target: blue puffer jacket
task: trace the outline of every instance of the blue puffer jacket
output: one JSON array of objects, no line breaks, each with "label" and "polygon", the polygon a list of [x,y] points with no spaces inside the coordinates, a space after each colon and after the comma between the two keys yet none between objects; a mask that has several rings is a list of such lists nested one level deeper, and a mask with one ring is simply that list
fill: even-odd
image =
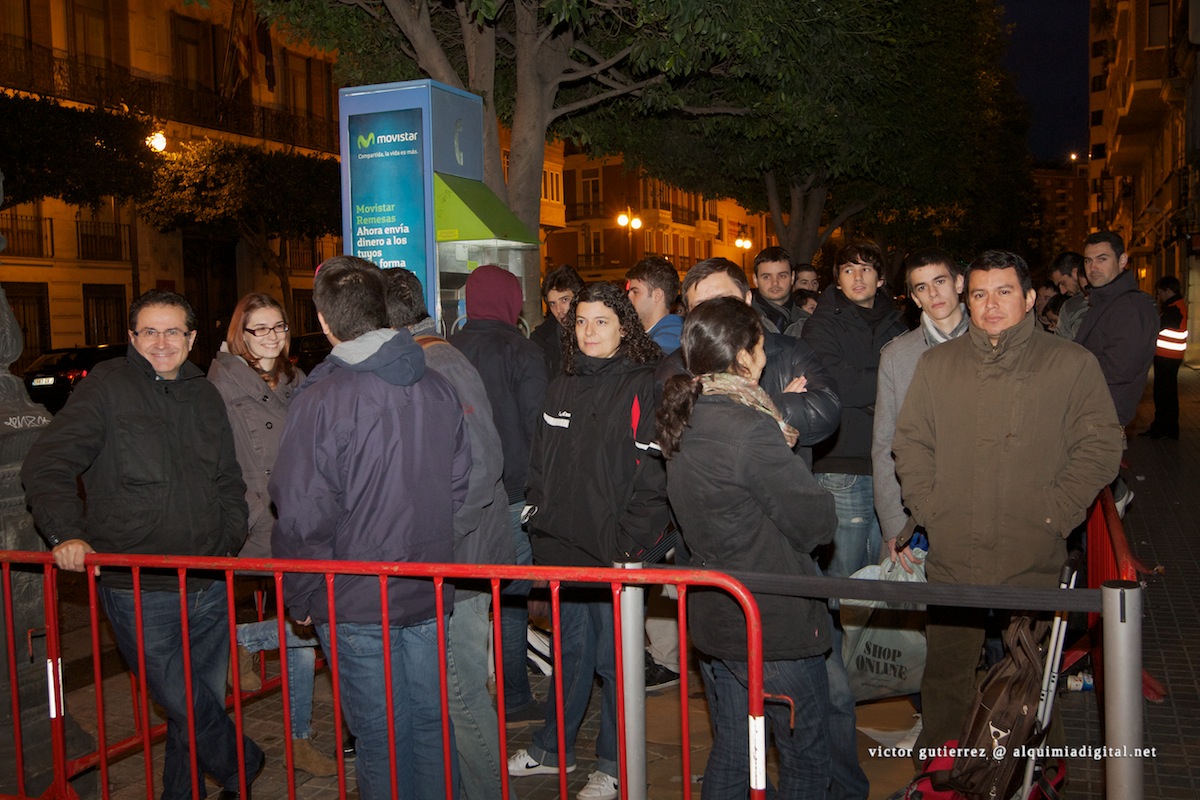
[{"label": "blue puffer jacket", "polygon": [[[460,401],[447,379],[426,369],[423,351],[406,331],[376,330],[338,346],[302,385],[291,406],[269,490],[279,514],[272,538],[272,554],[281,558],[357,561],[449,563],[453,561],[453,516],[466,497],[472,455]],[[338,622],[377,624],[381,621],[378,581],[374,576],[340,576],[334,581]],[[395,578],[388,580],[390,624],[401,627],[434,617],[435,596],[428,580]],[[329,621],[329,611],[323,575],[296,573],[285,579],[285,597],[290,614],[298,620]],[[446,609],[453,602],[453,588],[445,586]]]}]

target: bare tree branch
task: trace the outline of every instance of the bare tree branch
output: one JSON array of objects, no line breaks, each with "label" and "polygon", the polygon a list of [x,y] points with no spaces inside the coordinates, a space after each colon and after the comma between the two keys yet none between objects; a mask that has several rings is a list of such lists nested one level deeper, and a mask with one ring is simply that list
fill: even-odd
[{"label": "bare tree branch", "polygon": [[648,86],[659,83],[666,79],[661,74],[624,88],[602,93],[552,110],[547,121],[551,122],[562,117],[624,95],[635,93]]},{"label": "bare tree branch", "polygon": [[607,70],[626,58],[633,50],[632,45],[619,51],[609,58],[586,69],[580,70],[570,70],[557,77],[554,82],[560,84],[573,82],[589,78]]}]

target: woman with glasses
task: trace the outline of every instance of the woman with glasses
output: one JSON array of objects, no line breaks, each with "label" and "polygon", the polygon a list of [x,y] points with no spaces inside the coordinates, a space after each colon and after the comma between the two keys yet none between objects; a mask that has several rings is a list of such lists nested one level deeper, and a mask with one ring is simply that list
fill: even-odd
[{"label": "woman with glasses", "polygon": [[[253,558],[271,557],[270,539],[275,518],[268,491],[268,482],[276,458],[288,407],[305,374],[291,363],[288,356],[289,328],[284,310],[278,301],[266,294],[255,292],[244,296],[234,309],[226,338],[207,375],[217,388],[226,405],[246,488],[249,534],[238,556]],[[337,762],[314,748],[310,739],[315,657],[319,642],[311,628],[304,628],[287,619],[287,664],[294,765],[313,776],[331,776],[337,774]],[[238,662],[242,690],[256,691],[262,683],[253,668],[252,653],[279,648],[277,619],[238,625]]]},{"label": "woman with glasses", "polygon": [[[811,551],[831,539],[837,523],[832,495],[817,482],[802,457],[791,450],[798,436],[758,384],[765,362],[762,327],[757,312],[736,298],[717,298],[699,304],[687,314],[680,345],[689,373],[669,378],[658,414],[658,443],[667,462],[668,494],[692,568],[800,575],[818,575]],[[829,711],[825,656],[830,647],[829,616],[823,600],[756,593],[762,621],[763,689],[768,696],[764,712],[780,755],[776,798],[824,800],[830,778]],[[747,628],[741,607],[724,592],[696,588],[688,593],[688,631],[697,650],[715,736],[701,787],[704,800],[746,798],[749,788]]]}]

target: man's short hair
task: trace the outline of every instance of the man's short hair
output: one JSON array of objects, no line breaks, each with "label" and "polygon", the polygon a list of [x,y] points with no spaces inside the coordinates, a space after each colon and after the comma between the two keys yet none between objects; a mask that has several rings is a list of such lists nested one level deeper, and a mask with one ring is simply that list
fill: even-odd
[{"label": "man's short hair", "polygon": [[658,256],[649,256],[638,261],[626,274],[626,281],[638,280],[646,284],[652,293],[654,289],[662,289],[666,306],[670,309],[680,294],[680,282],[678,272],[674,266],[665,258]]},{"label": "man's short hair", "polygon": [[383,272],[377,265],[364,259],[347,255],[339,255],[326,260],[319,267],[314,279],[313,302],[334,337],[340,341],[351,341],[373,330],[389,326],[386,302],[386,283]]},{"label": "man's short hair", "polygon": [[1159,278],[1154,285],[1156,290],[1166,291],[1172,294],[1181,294],[1181,284],[1178,278],[1174,276],[1169,275]]},{"label": "man's short hair", "polygon": [[687,293],[700,282],[715,274],[722,273],[728,275],[735,283],[741,296],[744,297],[746,293],[750,291],[749,283],[743,270],[730,260],[722,257],[716,257],[703,260],[697,263],[689,269],[684,278],[681,289],[685,311],[687,307]]},{"label": "man's short hair", "polygon": [[156,288],[146,291],[132,302],[129,311],[129,331],[136,330],[138,316],[144,308],[155,305],[172,306],[183,309],[185,314],[185,323],[188,331],[196,330],[198,325],[197,315],[189,301],[181,294]]},{"label": "man's short hair", "polygon": [[1118,260],[1125,251],[1125,245],[1122,237],[1114,231],[1106,230],[1092,233],[1087,236],[1085,240],[1085,246],[1090,245],[1109,244]]},{"label": "man's short hair", "polygon": [[851,243],[843,246],[836,253],[833,263],[836,270],[846,263],[859,262],[872,265],[880,277],[882,277],[883,257],[882,251],[879,246],[872,242],[865,241]]},{"label": "man's short hair", "polygon": [[584,285],[583,279],[572,266],[564,264],[547,272],[543,279],[541,287],[541,295],[544,300],[550,291],[569,291],[576,295],[581,291]]},{"label": "man's short hair", "polygon": [[904,262],[905,276],[905,282],[911,293],[912,287],[910,277],[912,272],[916,269],[929,266],[943,265],[947,268],[951,277],[955,277],[961,273],[957,263],[947,251],[941,248],[932,246],[915,250],[906,257]]},{"label": "man's short hair", "polygon": [[762,263],[783,262],[787,263],[790,271],[794,274],[797,270],[797,266],[789,253],[784,248],[777,246],[773,246],[762,249],[755,257],[753,264],[753,271],[757,276],[757,267]]},{"label": "man's short hair", "polygon": [[1065,276],[1071,276],[1075,275],[1084,268],[1084,258],[1082,254],[1074,251],[1066,251],[1061,253],[1052,261],[1050,269],[1051,274],[1057,272]]},{"label": "man's short hair", "polygon": [[386,286],[386,306],[389,326],[395,329],[405,328],[429,318],[423,294],[423,288],[418,277],[412,271],[402,268],[391,268],[384,271]]},{"label": "man's short hair", "polygon": [[980,255],[969,264],[967,272],[968,286],[971,273],[979,271],[1001,270],[1011,268],[1015,269],[1018,277],[1022,292],[1026,294],[1032,290],[1032,277],[1028,266],[1024,259],[1011,251],[989,250]]}]

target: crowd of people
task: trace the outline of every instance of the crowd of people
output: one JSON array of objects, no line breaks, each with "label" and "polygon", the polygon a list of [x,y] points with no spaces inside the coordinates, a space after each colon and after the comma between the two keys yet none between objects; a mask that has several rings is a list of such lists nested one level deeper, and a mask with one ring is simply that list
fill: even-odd
[{"label": "crowd of people", "polygon": [[[314,279],[313,304],[333,352],[307,376],[290,362],[288,317],[279,301],[259,292],[241,298],[208,376],[186,359],[196,336],[196,316],[185,297],[156,288],[136,299],[129,311],[130,353],[94,369],[29,453],[21,473],[36,523],[62,569],[81,571],[89,553],[175,554],[361,561],[598,566],[662,559],[714,570],[845,576],[888,557],[912,570],[914,532],[927,536],[929,582],[1054,586],[1072,535],[1098,491],[1112,482],[1122,512],[1133,495],[1117,475],[1125,434],[1153,361],[1156,411],[1151,437],[1179,437],[1174,380],[1186,338],[1186,310],[1176,278],[1158,282],[1161,317],[1135,284],[1120,237],[1103,231],[1054,261],[1049,281],[1035,289],[1028,264],[1013,252],[986,251],[965,267],[937,247],[914,251],[904,260],[904,292],[921,316],[911,331],[887,286],[884,253],[871,242],[848,243],[832,259],[832,282],[820,292],[817,271],[774,246],[757,254],[751,279],[726,258],[699,261],[683,278],[665,258],[647,257],[630,268],[624,284],[584,282],[570,266],[549,270],[541,284],[547,318],[527,340],[516,325],[524,302],[518,278],[498,265],[480,266],[465,281],[466,325],[448,339],[440,337],[417,276],[346,255],[324,261]],[[560,596],[562,696],[534,697],[524,663],[530,582],[508,582],[495,609],[486,583],[445,582],[440,604],[431,581],[367,576],[288,573],[284,579],[287,680],[294,766],[313,775],[336,774],[336,762],[311,744],[313,673],[316,650],[336,651],[342,709],[354,740],[361,797],[446,797],[444,762],[452,763],[452,795],[479,800],[501,796],[500,769],[516,777],[576,770],[576,739],[598,679],[601,705],[594,765],[580,800],[611,800],[620,794],[612,594],[590,585],[563,585]],[[128,571],[105,569],[99,592],[122,654],[169,719],[162,797],[204,796],[206,774],[230,797],[246,791],[265,763],[261,748],[237,733],[225,710],[226,680],[253,690],[254,672],[229,665],[226,588],[221,576],[193,573],[186,584],[187,626],[182,628],[175,573],[143,569],[137,597]],[[857,758],[854,696],[843,660],[837,603],[761,594],[768,728],[779,755],[777,798],[866,798],[869,784]],[[746,632],[737,603],[720,592],[691,591],[687,617],[714,730],[702,787],[705,800],[746,797],[749,789]],[[930,607],[921,746],[954,739],[969,707],[988,620],[975,610]],[[681,670],[671,591],[653,597],[647,627],[647,686],[668,685]],[[497,714],[487,688],[489,615],[500,615],[505,720],[510,724],[541,722],[528,746],[508,755],[499,751]],[[280,648],[278,619],[236,626],[240,656]],[[445,662],[449,689],[449,751],[444,751],[438,665]],[[186,695],[181,641],[191,639],[193,693]],[[438,642],[438,608],[446,617],[445,648]],[[189,756],[188,727],[194,725],[196,762]]]}]

